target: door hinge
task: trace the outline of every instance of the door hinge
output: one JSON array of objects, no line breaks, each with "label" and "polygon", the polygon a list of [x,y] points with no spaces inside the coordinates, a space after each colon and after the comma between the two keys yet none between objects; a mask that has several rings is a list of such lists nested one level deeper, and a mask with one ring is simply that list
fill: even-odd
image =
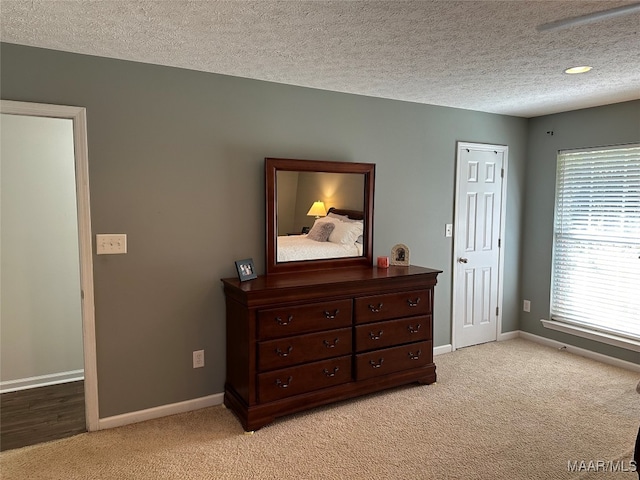
[{"label": "door hinge", "polygon": [[504,178],[504,168],[502,168],[501,171],[501,178]]},{"label": "door hinge", "polygon": [[499,307],[496,307],[496,316],[499,316]]},{"label": "door hinge", "polygon": [[498,239],[498,248],[501,248],[501,239]]}]

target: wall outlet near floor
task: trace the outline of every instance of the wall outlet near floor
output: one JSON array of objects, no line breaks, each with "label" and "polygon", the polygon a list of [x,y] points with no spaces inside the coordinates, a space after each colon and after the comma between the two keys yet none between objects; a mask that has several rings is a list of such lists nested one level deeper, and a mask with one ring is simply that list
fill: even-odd
[{"label": "wall outlet near floor", "polygon": [[523,311],[528,312],[530,312],[531,304],[532,303],[528,300],[524,300],[523,303]]},{"label": "wall outlet near floor", "polygon": [[198,368],[203,367],[205,366],[204,351],[205,350],[200,350],[196,351],[193,351],[193,368]]}]

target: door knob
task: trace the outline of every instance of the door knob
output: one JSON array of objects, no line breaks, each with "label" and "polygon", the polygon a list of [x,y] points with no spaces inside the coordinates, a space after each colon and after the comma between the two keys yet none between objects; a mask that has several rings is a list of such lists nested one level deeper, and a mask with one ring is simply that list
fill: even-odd
[{"label": "door knob", "polygon": [[466,263],[464,264],[468,263],[468,259],[463,257],[459,257],[461,258],[458,258],[458,263]]}]

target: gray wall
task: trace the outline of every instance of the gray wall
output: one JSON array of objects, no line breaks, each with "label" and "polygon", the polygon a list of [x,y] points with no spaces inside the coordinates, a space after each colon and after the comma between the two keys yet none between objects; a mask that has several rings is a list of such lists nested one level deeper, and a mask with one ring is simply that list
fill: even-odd
[{"label": "gray wall", "polygon": [[640,101],[635,101],[534,118],[529,121],[529,145],[526,172],[526,201],[524,213],[521,281],[522,285],[522,299],[531,300],[531,313],[521,312],[520,326],[521,330],[608,355],[638,363],[638,353],[543,328],[540,319],[549,319],[554,207],[557,154],[558,150],[636,142],[640,141]]},{"label": "gray wall", "polygon": [[[435,345],[450,344],[451,271],[452,239],[444,237],[444,224],[453,222],[456,141],[504,144],[510,147],[505,248],[505,295],[503,331],[518,330],[520,237],[527,127],[526,119],[316,90],[185,70],[1,44],[1,98],[87,107],[92,233],[128,233],[128,255],[94,256],[99,405],[101,418],[222,392],[225,373],[225,311],[220,277],[236,276],[233,260],[252,256],[259,271],[264,272],[264,156],[376,163],[374,256],[388,255],[393,244],[404,243],[411,249],[411,263],[445,270],[436,288]],[[206,368],[192,369],[192,350],[206,349]]]},{"label": "gray wall", "polygon": [[[78,233],[73,132],[73,120],[63,119],[1,114],[0,165],[1,219],[0,332],[0,385],[4,388],[15,386],[38,386],[44,380],[31,377],[72,373],[75,378],[82,377],[83,361],[82,321],[81,311]],[[50,377],[45,381],[60,380],[60,377]],[[3,383],[22,380],[18,385]]]}]

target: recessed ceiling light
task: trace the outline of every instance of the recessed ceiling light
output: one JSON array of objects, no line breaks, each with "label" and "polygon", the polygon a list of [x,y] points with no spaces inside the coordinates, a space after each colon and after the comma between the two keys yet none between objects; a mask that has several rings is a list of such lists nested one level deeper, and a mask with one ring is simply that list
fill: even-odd
[{"label": "recessed ceiling light", "polygon": [[567,68],[564,72],[564,73],[569,74],[577,74],[589,72],[593,68],[590,66],[577,66],[575,67]]}]

